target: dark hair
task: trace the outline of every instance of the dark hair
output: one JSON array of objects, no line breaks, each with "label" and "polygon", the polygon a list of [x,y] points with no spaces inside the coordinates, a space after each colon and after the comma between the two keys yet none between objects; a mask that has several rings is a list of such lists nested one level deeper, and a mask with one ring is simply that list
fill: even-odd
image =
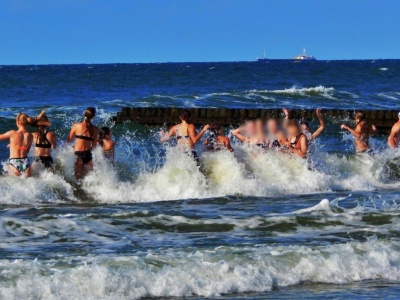
[{"label": "dark hair", "polygon": [[300,125],[305,125],[308,129],[309,127],[309,123],[303,120],[300,122]]},{"label": "dark hair", "polygon": [[356,111],[355,113],[355,117],[356,121],[358,118],[360,122],[365,120],[366,118],[366,116],[364,112],[362,111]]},{"label": "dark hair", "polygon": [[190,122],[191,117],[191,113],[190,111],[185,109],[186,110],[182,110],[180,113],[179,117],[184,121],[188,123]]},{"label": "dark hair", "polygon": [[102,127],[100,131],[99,132],[99,142],[100,146],[103,146],[105,137],[109,135],[111,132],[110,128],[108,127]]},{"label": "dark hair", "polygon": [[86,108],[83,114],[83,115],[85,118],[85,120],[90,120],[94,118],[96,114],[96,109],[93,107],[89,107],[87,108]]}]

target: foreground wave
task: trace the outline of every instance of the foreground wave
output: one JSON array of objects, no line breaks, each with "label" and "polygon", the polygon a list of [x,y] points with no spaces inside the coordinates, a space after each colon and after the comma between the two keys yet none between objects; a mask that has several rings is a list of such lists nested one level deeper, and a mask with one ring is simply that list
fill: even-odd
[{"label": "foreground wave", "polygon": [[224,294],[234,293],[270,291],[274,288],[294,285],[320,283],[341,284],[364,280],[380,279],[400,281],[400,242],[374,240],[367,242],[353,242],[345,244],[322,247],[301,246],[283,247],[279,246],[233,247],[220,247],[208,250],[194,249],[178,249],[144,253],[140,255],[112,257],[108,256],[63,258],[55,260],[41,261],[17,260],[13,261],[1,260],[0,265],[1,278],[0,291],[1,298],[8,299],[12,298],[35,299],[65,298],[84,299],[138,299],[144,297],[200,296],[213,297]]}]

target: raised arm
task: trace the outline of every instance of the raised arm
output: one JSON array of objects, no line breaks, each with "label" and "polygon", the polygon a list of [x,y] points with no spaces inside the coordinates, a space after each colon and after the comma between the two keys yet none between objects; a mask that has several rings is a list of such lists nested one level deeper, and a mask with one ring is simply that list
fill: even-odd
[{"label": "raised arm", "polygon": [[208,129],[209,129],[210,125],[205,125],[202,129],[197,135],[196,133],[195,126],[192,124],[190,124],[188,130],[189,135],[192,140],[193,144],[196,144],[201,138]]},{"label": "raised arm", "polygon": [[314,140],[324,131],[325,127],[325,123],[322,117],[321,113],[321,109],[319,107],[316,111],[316,114],[319,121],[319,127],[312,135],[311,140]]},{"label": "raised arm", "polygon": [[388,138],[388,144],[390,147],[390,148],[394,149],[398,146],[397,145],[395,138],[398,133],[399,133],[400,129],[400,123],[395,123],[397,124],[394,124],[391,130],[391,132]]},{"label": "raised arm", "polygon": [[244,143],[249,141],[249,138],[241,133],[241,127],[238,128],[232,131],[232,134],[239,140]]}]

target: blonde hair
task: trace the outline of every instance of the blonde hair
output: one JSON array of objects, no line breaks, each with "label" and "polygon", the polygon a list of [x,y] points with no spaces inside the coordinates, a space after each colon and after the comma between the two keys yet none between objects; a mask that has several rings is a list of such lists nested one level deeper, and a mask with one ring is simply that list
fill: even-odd
[{"label": "blonde hair", "polygon": [[84,118],[89,121],[95,117],[96,113],[96,109],[93,107],[89,107],[87,108],[86,108],[83,114]]},{"label": "blonde hair", "polygon": [[33,119],[31,118],[25,113],[19,113],[16,118],[16,121],[23,126],[25,126],[29,123],[30,123],[29,119]]}]

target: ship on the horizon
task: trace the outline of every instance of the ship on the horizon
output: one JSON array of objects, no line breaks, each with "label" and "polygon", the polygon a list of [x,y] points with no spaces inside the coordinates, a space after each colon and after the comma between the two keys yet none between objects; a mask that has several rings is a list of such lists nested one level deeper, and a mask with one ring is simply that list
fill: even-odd
[{"label": "ship on the horizon", "polygon": [[302,61],[305,60],[311,60],[315,61],[317,59],[313,56],[310,56],[306,54],[306,48],[303,48],[303,52],[302,54],[295,57],[294,60]]},{"label": "ship on the horizon", "polygon": [[259,62],[264,62],[268,61],[268,58],[266,58],[265,50],[264,48],[264,53],[262,58],[258,58],[258,56],[256,60]]}]

